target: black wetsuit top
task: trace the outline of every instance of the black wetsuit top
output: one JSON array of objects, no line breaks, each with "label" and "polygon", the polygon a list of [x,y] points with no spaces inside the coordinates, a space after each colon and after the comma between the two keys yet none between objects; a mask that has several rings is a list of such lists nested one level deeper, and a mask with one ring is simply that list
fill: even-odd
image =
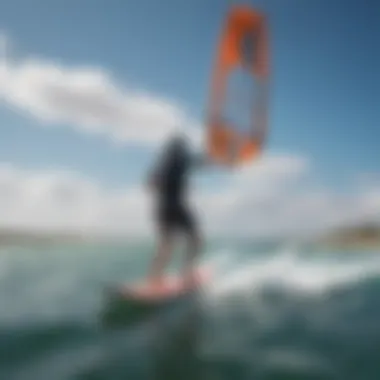
[{"label": "black wetsuit top", "polygon": [[175,207],[183,205],[185,201],[185,196],[187,188],[187,177],[189,169],[189,157],[174,160],[163,167],[160,173],[159,184],[159,201],[162,208]]},{"label": "black wetsuit top", "polygon": [[195,226],[195,222],[192,214],[188,208],[186,200],[188,181],[188,175],[193,166],[193,157],[187,153],[180,153],[167,158],[163,163],[156,174],[157,182],[158,219],[160,226],[167,229],[174,228],[184,229],[190,232],[194,230]]}]

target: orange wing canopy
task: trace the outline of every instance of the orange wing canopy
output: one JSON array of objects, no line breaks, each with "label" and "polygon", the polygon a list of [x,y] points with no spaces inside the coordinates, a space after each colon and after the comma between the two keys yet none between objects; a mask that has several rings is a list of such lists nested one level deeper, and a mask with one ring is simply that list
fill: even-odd
[{"label": "orange wing canopy", "polygon": [[[269,76],[268,47],[266,24],[264,16],[248,6],[234,6],[228,14],[220,39],[211,85],[211,96],[209,102],[209,107],[207,133],[207,144],[208,154],[215,159],[223,162],[232,160],[236,164],[246,163],[254,159],[262,150],[267,128],[267,89]],[[243,80],[237,88],[239,94],[233,93],[230,87],[231,79],[237,71],[242,76]],[[232,103],[235,105],[235,117],[234,121],[227,113]],[[245,117],[244,121],[240,120],[244,113]]]}]

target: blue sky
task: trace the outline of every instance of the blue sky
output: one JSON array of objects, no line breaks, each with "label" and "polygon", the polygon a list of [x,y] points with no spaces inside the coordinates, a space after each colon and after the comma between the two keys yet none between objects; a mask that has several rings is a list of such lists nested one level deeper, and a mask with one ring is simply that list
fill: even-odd
[{"label": "blue sky", "polygon": [[[270,131],[267,151],[300,155],[310,159],[319,179],[335,188],[342,189],[360,175],[379,171],[380,110],[378,106],[380,86],[380,51],[377,46],[380,36],[380,4],[375,0],[362,1],[346,0],[251,0],[250,4],[265,12],[269,19],[271,66]],[[140,89],[180,104],[193,119],[202,122],[207,104],[211,68],[217,39],[229,2],[222,0],[162,0],[63,1],[39,0],[32,1],[9,0],[0,2],[0,29],[10,42],[10,54],[13,59],[37,58],[67,67],[98,67],[110,74],[115,82],[127,88]],[[41,127],[39,120],[2,103],[0,107],[0,162],[10,162],[20,167],[35,169],[69,168],[110,186],[131,183],[142,179],[152,159],[149,150],[129,145],[117,147],[102,135],[81,133],[67,125]]]},{"label": "blue sky", "polygon": [[[380,12],[380,6],[376,1],[328,0],[296,1],[267,0],[250,2],[267,13],[270,24],[272,67],[271,129],[268,150],[300,152],[310,157],[328,180],[342,180],[359,172],[377,170],[379,155],[377,146],[380,136],[380,112],[376,104],[379,99],[380,77],[380,51],[376,48],[380,35],[380,25],[376,8]],[[28,55],[39,56],[69,65],[96,65],[111,71],[117,80],[181,101],[193,115],[201,120],[206,105],[210,71],[216,40],[228,3],[224,1],[181,1],[167,0],[159,2],[145,0],[127,1],[59,1],[37,0],[30,2],[13,0],[2,2],[0,16],[3,32],[13,40],[15,55]],[[32,128],[36,121],[2,110],[0,114],[0,159],[33,166],[56,165],[67,165],[108,180],[118,181],[131,154],[139,154],[134,149],[116,150],[106,141],[66,130]]]}]

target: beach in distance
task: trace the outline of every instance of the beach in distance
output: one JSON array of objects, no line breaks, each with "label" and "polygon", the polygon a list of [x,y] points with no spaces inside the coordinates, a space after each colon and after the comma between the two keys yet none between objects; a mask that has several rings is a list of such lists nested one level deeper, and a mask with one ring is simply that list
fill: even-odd
[{"label": "beach in distance", "polygon": [[[295,244],[299,243],[312,248],[319,248],[343,250],[348,249],[380,249],[380,225],[372,224],[359,224],[357,225],[343,228],[337,228],[316,237],[286,239],[286,238],[261,239],[256,237],[251,239],[247,238],[241,240],[259,244],[260,243],[282,244],[282,242],[292,240]],[[36,247],[54,245],[85,245],[124,244],[128,242],[128,237],[118,236],[110,236],[63,231],[49,232],[20,229],[0,228],[0,247],[13,246]],[[223,239],[228,245],[228,239]],[[135,241],[145,240],[136,238]],[[209,240],[223,240],[214,238]]]}]

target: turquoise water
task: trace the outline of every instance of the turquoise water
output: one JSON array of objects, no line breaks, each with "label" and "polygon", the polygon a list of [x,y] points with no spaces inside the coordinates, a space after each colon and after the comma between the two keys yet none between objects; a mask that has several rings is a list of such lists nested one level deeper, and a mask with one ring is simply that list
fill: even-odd
[{"label": "turquoise water", "polygon": [[203,260],[214,268],[215,278],[204,290],[198,303],[192,304],[189,300],[162,313],[155,313],[132,324],[116,329],[100,324],[100,315],[105,306],[105,290],[110,285],[139,278],[143,275],[150,258],[152,247],[148,244],[136,243],[123,246],[99,246],[32,249],[2,249],[0,255],[0,379],[13,380],[55,379],[207,379],[329,379],[378,380],[380,376],[380,259],[379,252],[305,252],[293,245],[286,246],[276,245],[256,246],[252,244],[209,245]]}]

